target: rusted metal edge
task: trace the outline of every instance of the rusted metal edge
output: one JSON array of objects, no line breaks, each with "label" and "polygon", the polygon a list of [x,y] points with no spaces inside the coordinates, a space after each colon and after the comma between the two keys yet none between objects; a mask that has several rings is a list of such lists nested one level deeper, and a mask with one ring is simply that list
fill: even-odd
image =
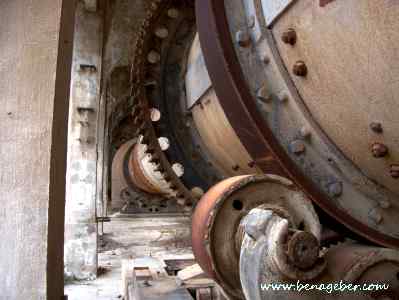
[{"label": "rusted metal edge", "polygon": [[263,172],[270,172],[270,169],[276,169],[276,165],[288,175],[310,198],[328,214],[357,234],[383,246],[399,248],[399,239],[384,234],[360,222],[344,211],[340,209],[309,179],[304,175],[287,154],[263,119],[255,104],[241,69],[233,44],[226,14],[224,1],[215,0],[196,1],[197,26],[202,49],[209,74],[217,95],[228,119],[244,146],[255,161],[272,154],[276,160],[269,167],[265,165],[261,166]]}]

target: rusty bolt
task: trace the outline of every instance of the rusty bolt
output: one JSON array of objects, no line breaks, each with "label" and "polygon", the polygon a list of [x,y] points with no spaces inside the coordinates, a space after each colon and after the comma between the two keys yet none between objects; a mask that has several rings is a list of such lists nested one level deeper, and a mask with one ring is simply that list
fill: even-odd
[{"label": "rusty bolt", "polygon": [[308,70],[306,64],[302,61],[298,61],[294,64],[293,69],[293,73],[297,76],[302,77],[306,77],[308,72]]},{"label": "rusty bolt", "polygon": [[393,164],[392,166],[391,164],[390,171],[391,177],[395,179],[399,179],[399,164]]},{"label": "rusty bolt", "polygon": [[304,142],[300,140],[296,140],[292,142],[291,141],[290,147],[291,151],[295,154],[299,155],[305,152],[306,148]]},{"label": "rusty bolt", "polygon": [[284,43],[292,45],[292,46],[296,44],[297,39],[297,35],[295,30],[291,28],[287,29],[289,30],[284,31],[281,37],[281,38]]},{"label": "rusty bolt", "polygon": [[157,37],[161,39],[164,39],[168,37],[169,33],[168,29],[165,27],[159,27],[155,29],[155,32],[154,32]]},{"label": "rusty bolt", "polygon": [[371,124],[370,122],[370,127],[373,132],[378,133],[382,133],[383,131],[382,124],[378,122],[372,122]]},{"label": "rusty bolt", "polygon": [[267,54],[263,54],[265,55],[262,55],[261,60],[265,65],[268,65],[270,63],[270,59],[268,55]]},{"label": "rusty bolt", "polygon": [[371,150],[374,157],[377,158],[381,158],[387,156],[389,151],[387,146],[381,143],[374,143]]},{"label": "rusty bolt", "polygon": [[287,254],[290,261],[297,267],[301,269],[308,269],[313,266],[314,266],[318,259],[319,255],[319,243],[316,237],[312,234],[307,232],[301,231],[296,231],[288,241],[288,247]]},{"label": "rusty bolt", "polygon": [[148,62],[152,64],[155,64],[159,62],[161,58],[160,54],[157,52],[153,50],[151,51],[150,51],[147,57]]},{"label": "rusty bolt", "polygon": [[240,30],[236,32],[236,40],[238,44],[242,47],[246,47],[250,45],[250,41],[251,42],[249,33],[245,31]]}]

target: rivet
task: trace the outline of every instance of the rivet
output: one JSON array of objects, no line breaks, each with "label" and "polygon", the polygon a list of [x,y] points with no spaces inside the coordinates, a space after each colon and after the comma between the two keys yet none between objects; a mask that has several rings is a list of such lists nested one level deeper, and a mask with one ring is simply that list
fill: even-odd
[{"label": "rivet", "polygon": [[342,195],[343,190],[343,186],[341,182],[333,182],[328,185],[328,192],[330,195],[334,197],[338,197]]},{"label": "rivet", "polygon": [[311,136],[311,132],[309,128],[307,126],[303,126],[300,130],[300,134],[303,138],[307,138]]},{"label": "rivet", "polygon": [[378,133],[382,133],[383,131],[382,124],[378,122],[373,122],[371,123],[370,124],[370,128],[373,132]]},{"label": "rivet", "polygon": [[160,57],[161,58],[159,53],[153,50],[151,50],[148,54],[147,59],[149,63],[154,64],[158,63],[160,61]]},{"label": "rivet", "polygon": [[298,155],[304,153],[306,149],[305,144],[300,140],[296,140],[292,142],[291,141],[290,148],[293,153]]},{"label": "rivet", "polygon": [[170,146],[170,143],[168,138],[164,137],[160,137],[159,139],[158,137],[158,140],[160,147],[162,151],[166,151]]},{"label": "rivet", "polygon": [[266,86],[262,86],[262,87],[258,89],[256,96],[257,98],[263,102],[270,102],[272,99],[271,93],[269,91]]},{"label": "rivet", "polygon": [[158,27],[155,31],[155,35],[159,38],[164,39],[168,37],[169,32],[167,28],[165,27]]},{"label": "rivet", "polygon": [[250,36],[247,31],[245,31],[240,30],[236,32],[236,41],[241,47],[245,47],[249,46],[251,41]]},{"label": "rivet", "polygon": [[369,214],[369,216],[376,224],[380,224],[382,222],[383,218],[383,217],[380,212],[376,209],[372,209]]},{"label": "rivet", "polygon": [[387,156],[389,151],[387,146],[381,143],[374,143],[371,148],[372,154],[375,158],[381,158]]},{"label": "rivet", "polygon": [[308,70],[306,64],[302,61],[298,61],[294,64],[293,69],[293,73],[297,76],[302,77],[306,77],[308,72]]},{"label": "rivet", "polygon": [[297,39],[297,35],[295,30],[291,28],[287,29],[289,30],[284,31],[281,37],[282,41],[287,44],[294,45],[296,44]]},{"label": "rivet", "polygon": [[391,177],[395,179],[399,179],[399,164],[394,164],[390,166],[390,173]]},{"label": "rivet", "polygon": [[174,163],[172,166],[173,171],[174,171],[178,178],[179,177],[180,177],[184,175],[184,169],[183,165],[182,165],[179,163]]},{"label": "rivet", "polygon": [[197,198],[198,198],[202,197],[205,193],[203,189],[199,187],[194,187],[191,189],[191,193]]},{"label": "rivet", "polygon": [[173,8],[172,8],[168,10],[167,14],[170,18],[175,19],[179,17],[179,11],[177,9]]},{"label": "rivet", "polygon": [[150,117],[153,122],[155,122],[159,121],[161,117],[161,113],[158,109],[154,108],[151,108],[150,113]]},{"label": "rivet", "polygon": [[379,206],[384,209],[387,209],[391,207],[391,204],[389,200],[384,199],[384,200],[379,201]]},{"label": "rivet", "polygon": [[177,201],[176,202],[180,205],[185,205],[186,201],[186,199],[184,198],[177,198]]},{"label": "rivet", "polygon": [[281,92],[280,94],[279,92],[278,99],[281,101],[279,102],[284,102],[288,101],[289,97],[285,92]]},{"label": "rivet", "polygon": [[270,59],[268,55],[263,55],[261,59],[264,64],[268,65],[270,63]]}]

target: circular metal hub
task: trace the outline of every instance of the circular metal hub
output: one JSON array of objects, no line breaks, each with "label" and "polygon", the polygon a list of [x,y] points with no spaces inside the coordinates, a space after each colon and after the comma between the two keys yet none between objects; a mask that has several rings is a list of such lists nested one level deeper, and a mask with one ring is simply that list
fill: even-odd
[{"label": "circular metal hub", "polygon": [[[309,197],[331,216],[359,235],[385,246],[399,248],[399,233],[397,227],[397,219],[399,215],[399,202],[396,183],[397,149],[395,133],[398,129],[394,116],[398,106],[392,101],[396,85],[386,78],[396,73],[397,52],[395,46],[397,42],[387,38],[388,31],[386,24],[396,29],[399,12],[399,6],[387,2],[361,1],[334,1],[322,7],[318,1],[279,1],[280,6],[270,0],[235,0],[227,1],[205,0],[196,2],[199,37],[210,77],[220,103],[232,127],[257,166],[265,172],[277,167],[307,193]],[[250,43],[244,45],[239,37],[250,36]],[[379,63],[371,62],[370,51],[374,51]],[[382,32],[381,36],[369,32]],[[388,105],[385,109],[381,101]]]},{"label": "circular metal hub", "polygon": [[310,202],[305,195],[297,190],[290,181],[278,176],[268,175],[256,175],[252,176],[240,176],[227,179],[212,187],[199,201],[192,218],[192,246],[197,261],[205,272],[216,280],[230,295],[241,295],[239,268],[240,247],[236,245],[242,234],[240,227],[241,219],[245,216],[254,208],[260,206],[264,209],[269,209],[289,220],[291,228],[299,228],[310,233],[320,239],[320,227],[317,216]]}]

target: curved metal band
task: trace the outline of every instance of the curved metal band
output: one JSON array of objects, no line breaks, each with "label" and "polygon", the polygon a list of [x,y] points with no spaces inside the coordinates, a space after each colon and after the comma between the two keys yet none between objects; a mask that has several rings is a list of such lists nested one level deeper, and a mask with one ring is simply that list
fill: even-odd
[{"label": "curved metal band", "polygon": [[228,119],[242,143],[259,167],[265,172],[279,174],[291,177],[294,182],[305,191],[310,198],[328,214],[357,234],[383,246],[399,248],[399,239],[382,233],[360,222],[338,207],[308,178],[302,172],[290,158],[278,141],[271,130],[265,122],[257,108],[241,69],[234,47],[225,10],[225,1],[217,0],[202,0],[196,2],[197,25],[202,49],[209,74],[217,95]]}]

